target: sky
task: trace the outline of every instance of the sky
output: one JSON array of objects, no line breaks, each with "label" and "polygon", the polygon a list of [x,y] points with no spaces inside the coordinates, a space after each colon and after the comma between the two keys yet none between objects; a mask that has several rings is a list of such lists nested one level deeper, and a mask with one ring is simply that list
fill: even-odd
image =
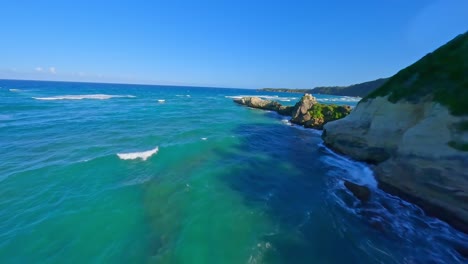
[{"label": "sky", "polygon": [[365,0],[267,1],[263,0],[189,1],[169,0],[139,1],[106,1],[18,0],[12,1],[0,0],[0,79],[18,79],[107,82],[205,86],[243,88],[275,87],[280,88],[307,88],[330,85],[347,85],[391,76],[456,36],[468,30],[468,0],[395,0],[387,1]]}]

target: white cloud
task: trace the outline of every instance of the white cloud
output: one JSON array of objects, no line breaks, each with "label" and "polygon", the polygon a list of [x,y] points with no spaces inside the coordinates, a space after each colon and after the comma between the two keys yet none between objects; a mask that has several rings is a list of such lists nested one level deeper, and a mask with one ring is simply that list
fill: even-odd
[{"label": "white cloud", "polygon": [[50,67],[49,70],[50,73],[52,74],[56,74],[56,68],[54,67]]},{"label": "white cloud", "polygon": [[44,71],[43,70],[43,68],[41,67],[37,67],[36,66],[35,71],[40,72]]}]

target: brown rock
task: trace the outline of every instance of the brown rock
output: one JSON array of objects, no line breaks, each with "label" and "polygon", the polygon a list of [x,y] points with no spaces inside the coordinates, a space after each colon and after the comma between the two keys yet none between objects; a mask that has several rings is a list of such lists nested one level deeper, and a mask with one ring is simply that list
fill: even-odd
[{"label": "brown rock", "polygon": [[309,113],[309,109],[311,109],[313,105],[318,103],[315,97],[314,97],[310,94],[305,93],[301,99],[294,107],[292,111],[292,117],[291,122],[303,125],[303,124],[311,119],[311,117]]}]

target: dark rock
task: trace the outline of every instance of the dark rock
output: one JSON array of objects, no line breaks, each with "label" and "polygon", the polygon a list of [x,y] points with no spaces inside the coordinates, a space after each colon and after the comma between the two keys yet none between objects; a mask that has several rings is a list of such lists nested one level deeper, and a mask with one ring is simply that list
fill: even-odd
[{"label": "dark rock", "polygon": [[366,202],[369,201],[371,194],[371,192],[369,188],[365,186],[360,185],[344,180],[344,184],[347,189],[352,192],[352,194],[362,202]]}]

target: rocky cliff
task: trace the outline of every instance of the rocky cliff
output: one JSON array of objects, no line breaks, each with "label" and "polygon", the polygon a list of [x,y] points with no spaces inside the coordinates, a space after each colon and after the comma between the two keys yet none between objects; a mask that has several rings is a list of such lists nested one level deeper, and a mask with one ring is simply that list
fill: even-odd
[{"label": "rocky cliff", "polygon": [[329,147],[354,158],[376,164],[373,170],[381,188],[419,205],[429,214],[435,215],[457,228],[468,233],[468,77],[468,33],[465,33],[395,75],[380,88],[360,102],[350,115],[345,118],[325,125],[322,137]]}]

